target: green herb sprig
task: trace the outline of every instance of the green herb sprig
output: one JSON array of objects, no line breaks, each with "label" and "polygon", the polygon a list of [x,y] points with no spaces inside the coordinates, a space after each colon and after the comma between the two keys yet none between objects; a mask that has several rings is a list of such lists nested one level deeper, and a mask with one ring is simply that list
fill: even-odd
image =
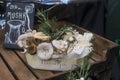
[{"label": "green herb sprig", "polygon": [[72,80],[81,79],[79,78],[84,77],[85,80],[91,80],[89,77],[90,72],[89,71],[91,64],[89,62],[88,57],[84,57],[80,62],[78,66],[79,69],[75,70],[77,71],[72,71],[67,75],[66,80]]},{"label": "green herb sprig", "polygon": [[57,22],[57,19],[55,18],[49,19],[47,14],[44,13],[44,11],[37,10],[36,16],[37,16],[39,20],[37,21],[40,22],[39,28],[38,31],[40,31],[49,36],[51,36],[51,40],[56,39],[60,39],[65,32],[72,32],[73,30],[73,28],[67,25],[65,25],[61,28],[59,30],[56,26]]}]

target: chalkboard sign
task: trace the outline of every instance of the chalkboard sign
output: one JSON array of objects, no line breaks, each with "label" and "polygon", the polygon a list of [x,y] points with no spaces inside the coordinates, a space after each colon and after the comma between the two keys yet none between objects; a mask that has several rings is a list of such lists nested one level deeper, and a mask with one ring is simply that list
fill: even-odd
[{"label": "chalkboard sign", "polygon": [[22,3],[18,2],[8,2],[6,5],[6,23],[5,32],[4,47],[6,48],[10,48],[15,49],[19,48],[17,44],[17,42],[18,36],[19,36],[24,33],[27,31],[25,30],[31,30],[33,26],[34,20],[33,22],[34,18],[34,9],[35,7],[33,3],[24,3],[20,2]]}]

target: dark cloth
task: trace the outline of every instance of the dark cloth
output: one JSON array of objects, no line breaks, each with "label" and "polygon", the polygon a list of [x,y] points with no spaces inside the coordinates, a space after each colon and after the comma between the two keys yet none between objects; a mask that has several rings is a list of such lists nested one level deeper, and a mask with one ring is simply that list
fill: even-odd
[{"label": "dark cloth", "polygon": [[120,56],[118,54],[116,58],[117,58],[117,60],[114,65],[112,69],[111,76],[111,80],[120,80],[120,64],[119,60]]},{"label": "dark cloth", "polygon": [[76,1],[76,3],[62,4],[58,5],[49,11],[50,15],[51,16],[55,16],[60,20],[64,20],[77,25],[84,28],[89,30],[93,32],[102,36],[104,36],[105,32],[105,20],[106,10],[106,6],[107,4],[105,0],[104,1],[102,0],[95,0],[97,1],[85,2],[81,2],[77,3]]}]

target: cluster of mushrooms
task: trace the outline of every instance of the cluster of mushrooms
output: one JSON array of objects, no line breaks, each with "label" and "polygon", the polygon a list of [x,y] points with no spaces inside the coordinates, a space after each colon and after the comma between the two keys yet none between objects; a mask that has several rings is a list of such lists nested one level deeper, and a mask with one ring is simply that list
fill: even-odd
[{"label": "cluster of mushrooms", "polygon": [[93,35],[94,34],[90,33],[87,32],[83,34],[83,35],[78,33],[75,29],[73,32],[66,32],[62,37],[62,39],[58,40],[51,40],[51,36],[49,36],[45,34],[42,32],[36,32],[36,30],[27,30],[29,31],[25,31],[27,32],[23,34],[18,37],[18,44],[22,49],[23,47],[24,51],[23,53],[28,53],[32,55],[37,55],[40,59],[45,60],[53,59],[58,58],[68,57],[69,58],[73,57],[78,58],[82,58],[86,56],[90,53],[91,53],[93,49],[91,41],[93,39]]}]

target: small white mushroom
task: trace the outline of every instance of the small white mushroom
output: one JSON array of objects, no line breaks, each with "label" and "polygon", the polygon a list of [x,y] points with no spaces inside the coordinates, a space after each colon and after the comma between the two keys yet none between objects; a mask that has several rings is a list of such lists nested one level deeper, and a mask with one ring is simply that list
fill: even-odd
[{"label": "small white mushroom", "polygon": [[65,32],[67,33],[63,36],[63,40],[70,41],[70,42],[74,40],[73,35],[71,32]]},{"label": "small white mushroom", "polygon": [[66,51],[66,50],[68,47],[68,42],[63,40],[53,40],[52,43],[54,47],[62,51]]},{"label": "small white mushroom", "polygon": [[93,34],[91,33],[86,32],[88,33],[84,33],[83,37],[85,38],[83,39],[89,42],[93,39]]},{"label": "small white mushroom", "polygon": [[83,36],[84,35],[79,34],[75,34],[74,36],[77,41],[81,40]]},{"label": "small white mushroom", "polygon": [[44,42],[42,43],[37,46],[37,55],[40,59],[45,60],[46,60],[50,59],[53,54],[53,47],[51,43]]}]

